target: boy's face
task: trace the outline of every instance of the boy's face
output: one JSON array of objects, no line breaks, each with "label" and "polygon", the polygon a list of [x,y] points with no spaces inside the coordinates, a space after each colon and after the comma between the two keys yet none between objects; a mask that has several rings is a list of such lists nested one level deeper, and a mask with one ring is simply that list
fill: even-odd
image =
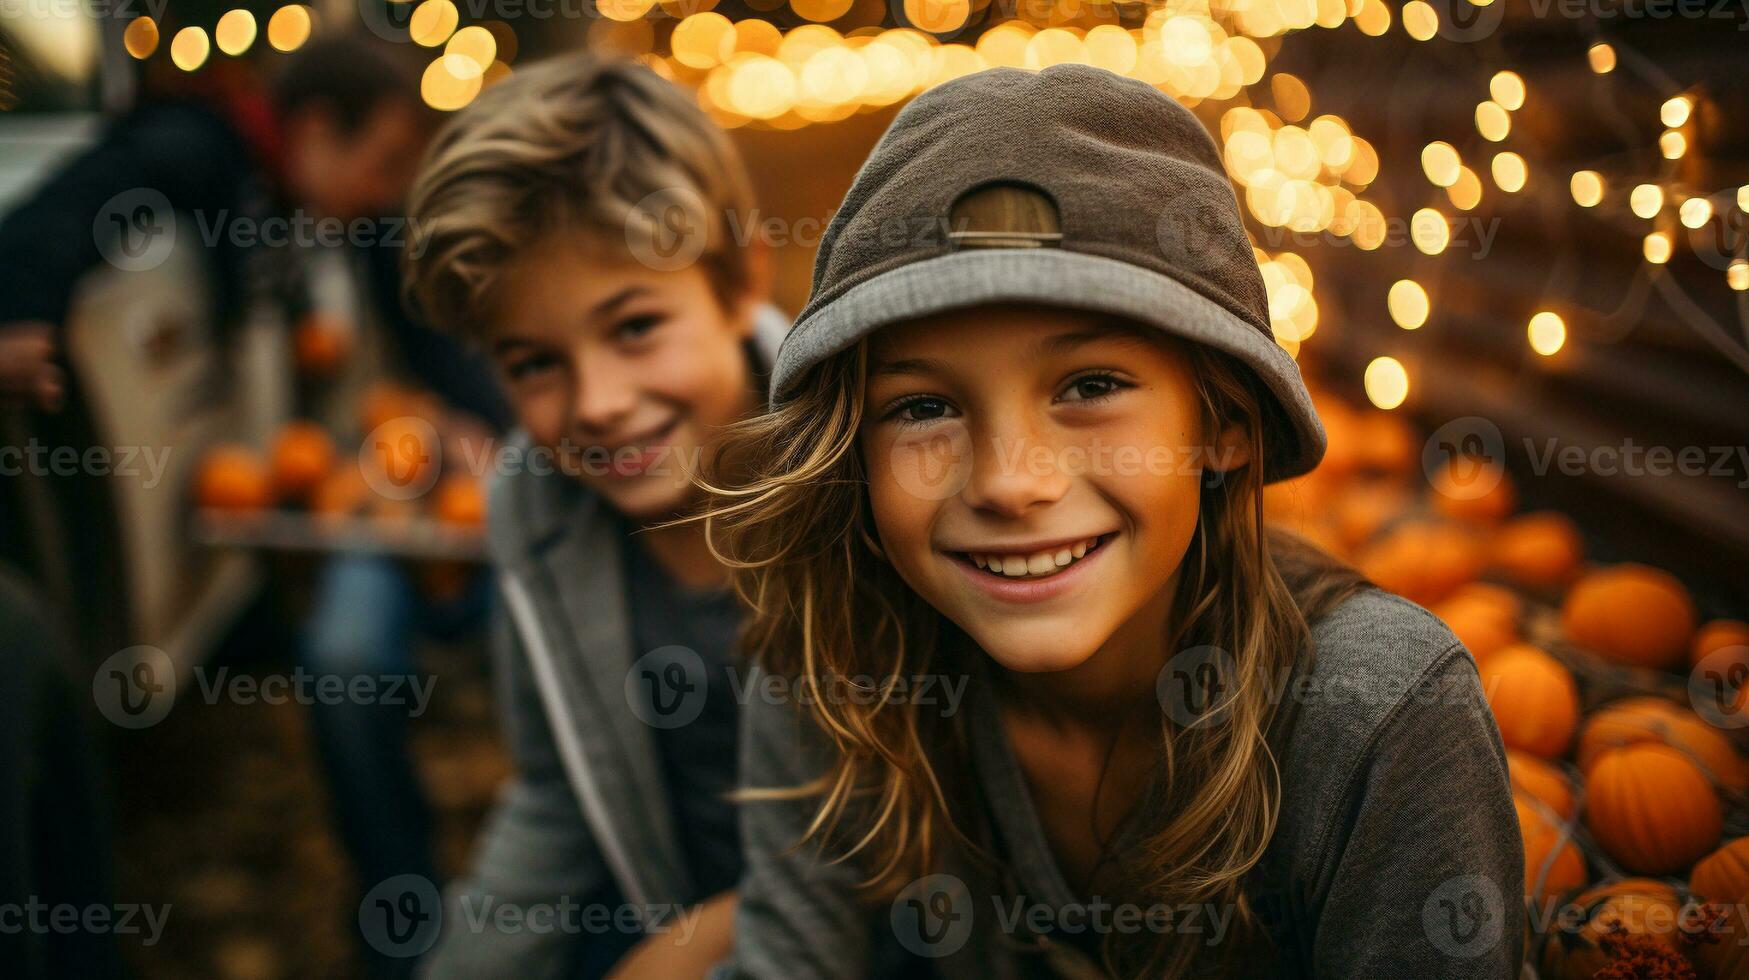
[{"label": "boy's face", "polygon": [[885,555],[906,582],[1007,669],[1024,672],[1061,671],[1083,664],[1113,638],[1160,636],[1178,570],[1197,526],[1203,466],[1242,463],[1236,432],[1210,451],[1205,446],[1198,392],[1187,355],[1165,337],[1120,329],[1098,315],[1031,306],[983,306],[884,328],[871,341],[862,443],[874,520]]},{"label": "boy's face", "polygon": [[725,310],[704,271],[696,265],[677,271],[660,271],[571,239],[549,239],[529,246],[505,271],[489,340],[517,418],[536,443],[555,451],[557,465],[601,494],[611,506],[638,522],[650,522],[674,516],[697,498],[690,478],[718,430],[746,415],[756,404],[743,342],[751,336],[755,303],[750,297]]},{"label": "boy's face", "polygon": [[373,109],[355,131],[346,132],[334,112],[319,106],[308,107],[287,120],[286,175],[291,191],[300,206],[310,208],[321,216],[346,220],[384,215],[399,205],[410,184],[429,134],[417,105],[397,99],[386,99]]}]

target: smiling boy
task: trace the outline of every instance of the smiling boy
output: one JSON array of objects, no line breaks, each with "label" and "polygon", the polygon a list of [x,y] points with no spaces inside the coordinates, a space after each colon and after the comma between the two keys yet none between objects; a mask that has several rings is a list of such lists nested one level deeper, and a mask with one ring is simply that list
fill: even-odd
[{"label": "smiling boy", "polygon": [[[445,933],[427,965],[431,976],[699,975],[726,951],[741,858],[733,806],[737,709],[729,656],[741,615],[698,525],[652,528],[699,503],[691,476],[710,454],[717,432],[760,407],[763,377],[787,323],[767,304],[764,253],[734,245],[727,216],[752,209],[748,180],[728,140],[678,89],[638,65],[572,56],[529,68],[486,92],[439,134],[414,189],[411,224],[422,235],[408,268],[409,293],[430,317],[478,340],[494,356],[520,426],[512,455],[529,463],[496,473],[489,502],[489,545],[505,609],[494,653],[516,774],[481,837],[473,875],[451,888]],[[554,924],[546,929],[498,927],[505,906]]]}]

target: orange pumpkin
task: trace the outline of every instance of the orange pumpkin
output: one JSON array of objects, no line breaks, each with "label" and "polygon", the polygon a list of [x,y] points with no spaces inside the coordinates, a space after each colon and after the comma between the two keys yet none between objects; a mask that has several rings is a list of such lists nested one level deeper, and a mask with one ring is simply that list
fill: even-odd
[{"label": "orange pumpkin", "polygon": [[1420,460],[1421,440],[1410,423],[1399,415],[1383,411],[1368,411],[1361,414],[1356,422],[1357,450],[1357,463],[1361,468],[1395,474],[1406,473],[1415,468]]},{"label": "orange pumpkin", "polygon": [[271,460],[274,485],[281,499],[302,500],[312,493],[333,467],[336,449],[326,431],[312,422],[291,422],[282,428],[272,449]]},{"label": "orange pumpkin", "polygon": [[1695,894],[1709,901],[1728,904],[1740,901],[1749,894],[1749,837],[1739,837],[1729,842],[1698,862],[1691,873],[1690,888]]},{"label": "orange pumpkin", "polygon": [[1540,901],[1559,896],[1585,885],[1586,873],[1582,854],[1569,834],[1553,823],[1534,805],[1522,799],[1514,799],[1524,845],[1524,894]]},{"label": "orange pumpkin", "polygon": [[1421,605],[1433,604],[1480,576],[1486,558],[1474,532],[1459,525],[1443,522],[1417,521],[1400,525],[1362,551],[1356,560],[1360,571],[1381,588],[1401,595]]},{"label": "orange pumpkin", "polygon": [[360,403],[360,420],[361,432],[366,435],[392,420],[403,417],[420,415],[427,406],[419,392],[406,386],[388,382],[379,382],[365,392]]},{"label": "orange pumpkin", "polygon": [[1518,644],[1497,652],[1478,668],[1482,687],[1492,709],[1503,740],[1507,746],[1544,758],[1555,758],[1565,753],[1579,717],[1579,701],[1576,683],[1567,668],[1544,651],[1528,644]]},{"label": "orange pumpkin", "polygon": [[197,470],[194,494],[197,504],[204,508],[233,512],[253,512],[269,507],[273,501],[272,483],[267,465],[254,449],[240,444],[220,444],[208,449]]},{"label": "orange pumpkin", "polygon": [[1519,634],[1513,621],[1501,615],[1497,607],[1482,601],[1466,598],[1459,594],[1435,604],[1430,611],[1443,620],[1479,664],[1495,653],[1519,641]]},{"label": "orange pumpkin", "polygon": [[470,475],[457,474],[444,477],[436,487],[433,498],[432,511],[437,520],[446,524],[464,527],[478,527],[484,524],[486,513],[485,495],[479,481]]},{"label": "orange pumpkin", "polygon": [[1376,482],[1362,482],[1351,485],[1335,497],[1334,518],[1336,533],[1347,549],[1352,552],[1373,538],[1381,529],[1404,513],[1411,502],[1407,493],[1398,486]]},{"label": "orange pumpkin", "polygon": [[1514,484],[1499,465],[1490,461],[1460,455],[1443,464],[1430,478],[1432,493],[1429,498],[1436,512],[1451,519],[1483,524],[1496,524],[1511,514],[1516,505],[1517,497]]},{"label": "orange pumpkin", "polygon": [[[1706,623],[1696,632],[1690,645],[1689,662],[1691,667],[1696,666],[1714,654],[1729,649],[1734,651],[1728,661],[1749,664],[1749,623],[1736,620],[1719,619]],[[1727,667],[1728,663],[1718,663],[1719,668]]]},{"label": "orange pumpkin", "polygon": [[1656,742],[1673,746],[1697,761],[1706,773],[1733,790],[1749,789],[1749,775],[1739,754],[1726,735],[1689,710],[1662,698],[1646,696],[1616,701],[1593,713],[1586,722],[1580,736],[1577,755],[1581,771],[1588,773],[1598,757],[1611,748],[1642,742]]},{"label": "orange pumpkin", "polygon": [[1628,878],[1590,889],[1572,902],[1579,915],[1576,921],[1557,920],[1542,944],[1541,975],[1549,980],[1590,980],[1610,962],[1599,941],[1616,929],[1645,938],[1674,955],[1679,948],[1678,933],[1682,920],[1682,903],[1678,892],[1669,884],[1646,878]]},{"label": "orange pumpkin", "polygon": [[364,509],[373,494],[356,465],[347,465],[335,469],[324,478],[311,495],[310,507],[320,520],[333,521],[355,515]]},{"label": "orange pumpkin", "polygon": [[1571,820],[1576,810],[1576,803],[1573,788],[1567,777],[1556,765],[1524,752],[1508,748],[1507,755],[1511,782],[1515,791],[1537,800],[1563,820]]},{"label": "orange pumpkin", "polygon": [[1518,517],[1502,525],[1491,542],[1490,566],[1515,584],[1540,591],[1553,592],[1565,587],[1576,574],[1583,559],[1583,542],[1577,527],[1570,519],[1560,513],[1542,512]]},{"label": "orange pumpkin", "polygon": [[294,334],[294,355],[300,374],[307,378],[317,379],[330,377],[336,373],[351,349],[350,335],[343,324],[334,317],[318,313],[312,313],[303,317]]},{"label": "orange pumpkin", "polygon": [[1568,593],[1561,616],[1568,639],[1615,661],[1644,667],[1669,669],[1683,662],[1696,623],[1695,605],[1683,585],[1667,572],[1634,563],[1622,563],[1584,576]]},{"label": "orange pumpkin", "polygon": [[1716,845],[1722,829],[1721,803],[1710,781],[1686,755],[1670,746],[1653,742],[1641,742],[1605,751],[1592,763],[1588,773],[1587,824],[1598,844],[1625,868],[1643,874],[1675,874],[1685,870]]}]

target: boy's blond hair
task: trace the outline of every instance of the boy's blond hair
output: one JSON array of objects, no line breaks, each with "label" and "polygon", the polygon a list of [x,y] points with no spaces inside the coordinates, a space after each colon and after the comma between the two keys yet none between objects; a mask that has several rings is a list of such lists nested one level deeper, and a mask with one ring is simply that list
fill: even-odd
[{"label": "boy's blond hair", "polygon": [[410,195],[410,237],[404,280],[410,300],[434,325],[466,334],[482,335],[492,320],[496,286],[506,266],[525,249],[542,245],[555,233],[577,236],[609,255],[625,254],[661,270],[698,262],[721,300],[728,303],[746,288],[749,269],[732,233],[751,215],[752,196],[746,171],[728,136],[705,115],[682,89],[632,60],[605,60],[585,53],[556,58],[522,70],[490,88],[442,129],[427,153]]}]

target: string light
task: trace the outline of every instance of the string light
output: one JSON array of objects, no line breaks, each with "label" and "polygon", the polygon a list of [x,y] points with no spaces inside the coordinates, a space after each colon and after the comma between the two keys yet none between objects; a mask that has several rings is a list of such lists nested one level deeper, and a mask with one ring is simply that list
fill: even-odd
[{"label": "string light", "polygon": [[1681,158],[1687,151],[1687,140],[1681,131],[1673,129],[1663,133],[1658,141],[1661,154],[1667,159],[1675,160]]},{"label": "string light", "polygon": [[1678,96],[1665,101],[1660,109],[1660,119],[1666,127],[1673,129],[1683,126],[1689,119],[1693,105],[1691,100],[1686,96]]},{"label": "string light", "polygon": [[1592,207],[1601,202],[1604,192],[1604,183],[1600,174],[1590,170],[1583,170],[1574,173],[1570,181],[1570,189],[1575,202],[1582,207]]},{"label": "string light", "polygon": [[1728,285],[1735,291],[1749,291],[1749,260],[1739,258],[1732,261],[1727,269],[1726,278]]},{"label": "string light", "polygon": [[1672,253],[1672,243],[1669,235],[1664,232],[1660,231],[1648,234],[1643,241],[1643,254],[1646,260],[1654,264],[1662,264],[1667,263]]},{"label": "string light", "polygon": [[1489,89],[1492,99],[1506,110],[1516,111],[1523,107],[1526,96],[1526,86],[1521,76],[1511,71],[1499,71],[1491,78]]},{"label": "string light", "polygon": [[1415,330],[1425,324],[1430,312],[1430,300],[1424,289],[1414,279],[1397,280],[1390,288],[1387,298],[1387,306],[1393,321],[1404,330]]},{"label": "string light", "polygon": [[205,30],[197,26],[189,26],[181,29],[172,39],[170,51],[172,62],[183,71],[193,72],[204,64],[210,53],[210,42]]},{"label": "string light", "polygon": [[1680,222],[1686,227],[1692,229],[1698,229],[1704,226],[1711,218],[1713,214],[1713,208],[1709,200],[1703,197],[1693,197],[1683,202],[1679,209]]},{"label": "string light", "polygon": [[131,56],[139,60],[143,60],[151,56],[156,50],[160,41],[160,34],[156,23],[150,16],[141,16],[130,21],[124,31],[123,38],[124,47]]},{"label": "string light", "polygon": [[1449,223],[1444,215],[1432,208],[1421,208],[1411,216],[1410,229],[1411,240],[1419,250],[1428,255],[1436,255],[1444,251],[1449,242]]},{"label": "string light", "polygon": [[254,42],[257,36],[257,25],[253,14],[243,9],[233,9],[222,15],[217,22],[214,29],[214,40],[220,51],[227,55],[234,56],[244,53]]},{"label": "string light", "polygon": [[1381,356],[1372,360],[1366,367],[1363,377],[1363,385],[1368,398],[1375,407],[1385,410],[1396,409],[1406,400],[1409,389],[1409,379],[1405,367],[1393,357]]},{"label": "string light", "polygon": [[1491,163],[1491,171],[1496,184],[1502,190],[1509,193],[1515,193],[1523,189],[1528,177],[1528,167],[1523,157],[1516,153],[1508,151],[1496,154]]},{"label": "string light", "polygon": [[1483,137],[1491,142],[1501,142],[1509,135],[1511,127],[1510,114],[1499,104],[1491,100],[1478,103],[1475,112],[1475,123],[1478,131]]},{"label": "string light", "polygon": [[1609,43],[1599,42],[1589,48],[1587,54],[1589,64],[1593,72],[1600,75],[1612,72],[1615,68],[1617,63],[1616,54],[1613,47]]},{"label": "string light", "polygon": [[289,52],[302,46],[311,34],[313,25],[311,8],[297,3],[278,8],[269,19],[267,29],[268,42],[276,51]]},{"label": "string light", "polygon": [[1531,318],[1527,327],[1527,334],[1530,345],[1535,352],[1544,356],[1551,356],[1559,351],[1565,344],[1567,332],[1564,322],[1559,315],[1551,311],[1540,311]]},{"label": "string light", "polygon": [[1422,150],[1421,157],[1422,168],[1429,181],[1436,186],[1449,187],[1458,179],[1461,162],[1457,151],[1451,144],[1441,141],[1427,144]]},{"label": "string light", "polygon": [[1642,183],[1634,187],[1630,194],[1630,208],[1636,216],[1646,219],[1653,218],[1662,209],[1664,197],[1662,188],[1656,184]]}]

